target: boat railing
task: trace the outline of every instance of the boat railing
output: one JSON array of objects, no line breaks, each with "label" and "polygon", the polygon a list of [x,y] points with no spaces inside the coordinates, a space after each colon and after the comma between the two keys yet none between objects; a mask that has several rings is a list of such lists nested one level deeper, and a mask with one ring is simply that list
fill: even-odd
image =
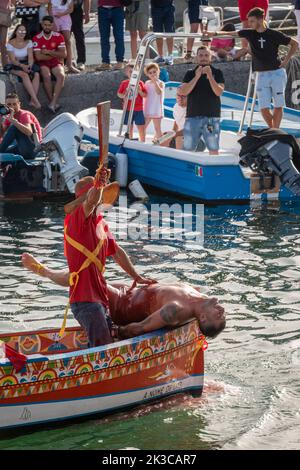
[{"label": "boat railing", "polygon": [[253,92],[251,105],[248,126],[251,127],[253,120],[254,112],[256,103],[257,91],[257,86],[258,76],[257,72],[253,72],[252,69],[252,65],[251,63],[250,67],[247,91],[244,104],[242,116],[238,132],[240,135],[243,131],[247,115],[248,108],[251,96],[251,91],[253,85]]}]

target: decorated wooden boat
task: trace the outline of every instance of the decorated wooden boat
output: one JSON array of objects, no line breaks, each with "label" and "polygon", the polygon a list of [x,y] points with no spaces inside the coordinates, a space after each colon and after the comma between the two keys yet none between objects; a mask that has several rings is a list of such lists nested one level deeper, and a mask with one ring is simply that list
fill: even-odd
[{"label": "decorated wooden boat", "polygon": [[203,385],[204,363],[203,353],[205,340],[199,329],[198,322],[194,320],[175,329],[162,329],[149,334],[95,348],[87,349],[87,338],[79,327],[66,328],[63,338],[59,340],[58,329],[41,330],[28,332],[20,332],[0,335],[0,340],[5,346],[26,356],[26,364],[17,372],[13,363],[7,357],[0,359],[0,429],[60,421],[100,413],[108,414],[124,408],[133,406],[180,392],[191,391],[201,395]]}]

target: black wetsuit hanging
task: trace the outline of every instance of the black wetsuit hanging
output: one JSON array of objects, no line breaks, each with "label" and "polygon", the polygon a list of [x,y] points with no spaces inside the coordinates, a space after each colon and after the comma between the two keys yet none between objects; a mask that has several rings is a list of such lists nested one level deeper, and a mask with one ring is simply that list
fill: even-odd
[{"label": "black wetsuit hanging", "polygon": [[240,157],[240,165],[249,168],[260,176],[261,180],[262,187],[263,185],[264,176],[272,176],[276,175],[280,177],[281,184],[289,189],[296,195],[300,195],[300,148],[295,138],[284,131],[277,129],[273,129],[253,130],[249,128],[245,137],[241,138],[239,142],[241,146]]},{"label": "black wetsuit hanging", "polygon": [[247,132],[245,137],[243,137],[238,141],[241,146],[241,150],[239,154],[240,158],[241,157],[246,154],[253,153],[261,147],[268,143],[276,140],[280,142],[288,144],[292,147],[292,153],[293,163],[298,171],[300,172],[300,148],[295,137],[282,130],[278,129],[267,129],[255,130],[248,128]]}]

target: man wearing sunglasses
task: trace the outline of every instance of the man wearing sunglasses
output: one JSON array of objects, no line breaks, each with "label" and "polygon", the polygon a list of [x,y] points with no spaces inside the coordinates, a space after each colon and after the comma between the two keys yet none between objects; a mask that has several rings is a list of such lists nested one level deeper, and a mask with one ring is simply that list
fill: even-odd
[{"label": "man wearing sunglasses", "polygon": [[33,159],[35,156],[35,143],[33,137],[34,130],[33,130],[32,125],[34,126],[38,140],[41,142],[42,138],[42,132],[40,124],[36,117],[29,111],[21,109],[21,104],[18,95],[15,93],[9,93],[6,98],[5,106],[1,108],[10,112],[2,117],[0,132],[3,137],[0,147],[0,153],[10,153],[23,156],[26,159]]}]

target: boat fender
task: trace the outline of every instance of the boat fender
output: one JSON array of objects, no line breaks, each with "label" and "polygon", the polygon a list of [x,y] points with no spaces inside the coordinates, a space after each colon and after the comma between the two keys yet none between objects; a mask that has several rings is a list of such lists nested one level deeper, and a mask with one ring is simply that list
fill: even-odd
[{"label": "boat fender", "polygon": [[144,200],[149,198],[148,194],[146,192],[139,181],[139,180],[135,179],[137,180],[132,181],[128,186],[131,192],[135,198]]},{"label": "boat fender", "polygon": [[126,153],[123,148],[124,147],[120,147],[115,155],[116,163],[115,180],[119,183],[120,187],[126,187],[128,182],[128,157]]}]

